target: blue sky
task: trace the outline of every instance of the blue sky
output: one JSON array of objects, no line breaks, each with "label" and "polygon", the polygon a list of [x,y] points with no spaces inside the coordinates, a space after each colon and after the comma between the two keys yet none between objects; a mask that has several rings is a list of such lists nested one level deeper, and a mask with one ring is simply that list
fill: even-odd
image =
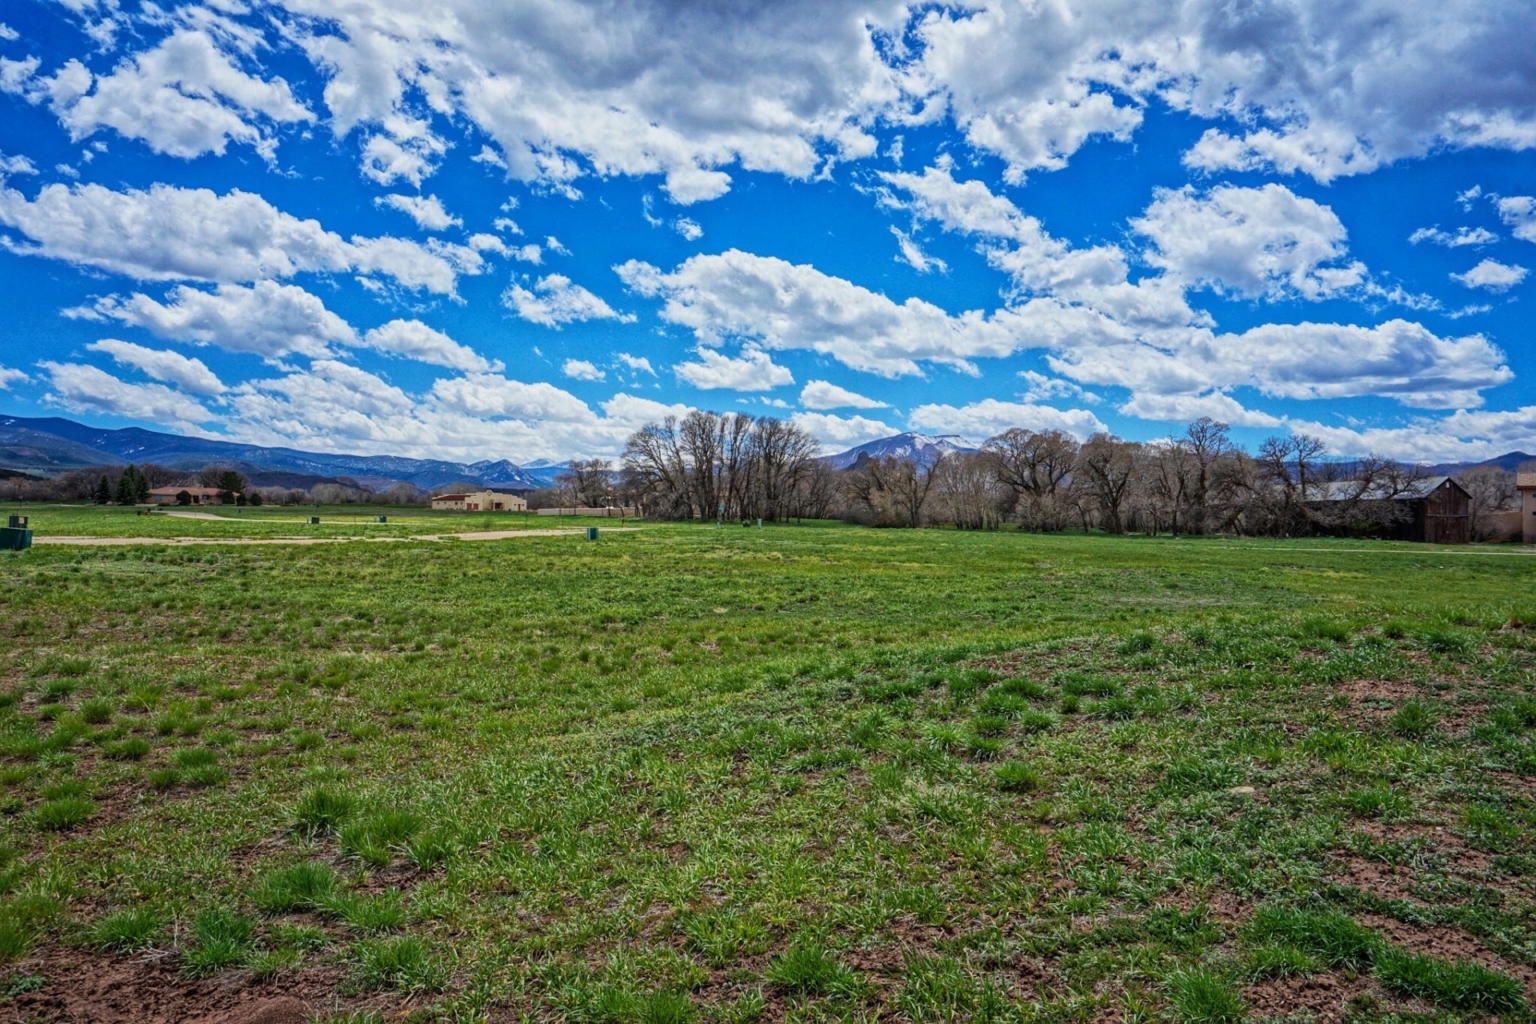
[{"label": "blue sky", "polygon": [[1438,461],[1536,449],[1536,361],[1529,315],[1536,233],[1536,10],[1523,3],[1131,2],[905,4],[889,0],[782,0],[731,11],[689,2],[293,0],[142,4],[129,0],[10,0],[0,11],[0,410],[332,451],[519,461],[614,453],[641,424],[696,407],[792,417],[834,450],[908,429],[981,439],[1011,426],[1158,439],[1203,414],[1231,423],[1241,441],[1305,430],[1339,452]]}]

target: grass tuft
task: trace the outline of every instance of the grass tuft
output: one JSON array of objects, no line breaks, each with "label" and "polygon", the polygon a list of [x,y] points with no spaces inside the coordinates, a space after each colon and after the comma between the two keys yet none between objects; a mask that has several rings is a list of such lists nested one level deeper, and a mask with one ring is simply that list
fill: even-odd
[{"label": "grass tuft", "polygon": [[1390,990],[1405,996],[1427,999],[1444,1008],[1474,1012],[1524,1014],[1527,1009],[1522,987],[1518,981],[1474,962],[1449,962],[1432,956],[1412,954],[1395,947],[1384,947],[1376,957],[1376,972],[1383,985]]},{"label": "grass tuft", "polygon": [[335,871],[328,865],[316,862],[310,862],[267,872],[260,878],[252,894],[252,901],[257,908],[268,913],[285,913],[297,910],[313,910],[330,900],[334,894],[337,882]]},{"label": "grass tuft", "polygon": [[1040,788],[1041,778],[1037,770],[1029,764],[1018,761],[1012,761],[997,766],[992,772],[999,789],[1017,793],[1032,792]]},{"label": "grass tuft", "polygon": [[364,940],[355,946],[357,980],[362,987],[369,989],[389,988],[404,991],[438,991],[445,985],[448,979],[447,965],[432,952],[424,940],[415,935],[385,940]]},{"label": "grass tuft", "polygon": [[769,963],[765,976],[768,981],[796,993],[829,995],[849,992],[856,987],[857,977],[819,943],[803,942],[792,946]]},{"label": "grass tuft", "polygon": [[300,800],[294,814],[296,832],[308,836],[335,833],[356,811],[356,800],[351,794],[344,791],[322,786],[307,791]]},{"label": "grass tuft", "polygon": [[1267,906],[1259,908],[1247,929],[1251,938],[1287,945],[1317,959],[1327,967],[1359,971],[1371,966],[1383,942],[1375,932],[1358,924],[1346,915],[1335,911],[1318,911],[1278,906]]},{"label": "grass tuft", "polygon": [[215,909],[201,912],[194,917],[191,930],[191,944],[183,952],[183,972],[193,977],[203,977],[240,964],[249,952],[254,932],[254,921],[231,911]]},{"label": "grass tuft", "polygon": [[148,907],[121,909],[103,916],[92,925],[89,935],[91,944],[101,949],[116,952],[130,952],[152,948],[157,945],[163,933],[164,921],[159,913]]},{"label": "grass tuft", "polygon": [[71,831],[83,823],[95,814],[96,806],[93,802],[82,797],[73,796],[47,800],[33,808],[27,815],[34,828],[44,831]]},{"label": "grass tuft", "polygon": [[1184,1024],[1238,1024],[1244,1019],[1246,1004],[1225,978],[1206,969],[1195,968],[1175,972],[1164,978],[1164,985],[1174,1020]]}]

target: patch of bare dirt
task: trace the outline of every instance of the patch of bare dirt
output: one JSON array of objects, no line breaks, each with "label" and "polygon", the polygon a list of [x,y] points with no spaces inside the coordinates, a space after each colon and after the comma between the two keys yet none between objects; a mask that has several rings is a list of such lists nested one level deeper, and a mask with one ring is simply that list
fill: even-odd
[{"label": "patch of bare dirt", "polygon": [[43,977],[47,982],[33,991],[17,994],[0,1009],[2,1024],[30,1024],[37,1021],[80,1022],[94,1024],[303,1024],[311,1014],[338,1006],[337,990],[344,976],[340,967],[309,970],[267,981],[258,981],[247,971],[230,971],[205,979],[189,979],[181,973],[171,957],[153,954],[128,957],[106,957],[70,950],[52,950],[16,967],[20,973]]},{"label": "patch of bare dirt", "polygon": [[1337,692],[1350,698],[1352,713],[1367,719],[1382,719],[1392,714],[1401,703],[1424,696],[1424,690],[1418,685],[1412,682],[1374,679],[1361,679],[1343,683],[1337,688]]},{"label": "patch of bare dirt", "polygon": [[1344,1020],[1348,1001],[1356,996],[1372,990],[1373,986],[1369,978],[1358,978],[1352,981],[1330,974],[1318,974],[1305,977],[1271,978],[1247,987],[1242,993],[1249,1005],[1249,1019],[1275,1018],[1309,1011],[1318,1024],[1330,1024]]}]

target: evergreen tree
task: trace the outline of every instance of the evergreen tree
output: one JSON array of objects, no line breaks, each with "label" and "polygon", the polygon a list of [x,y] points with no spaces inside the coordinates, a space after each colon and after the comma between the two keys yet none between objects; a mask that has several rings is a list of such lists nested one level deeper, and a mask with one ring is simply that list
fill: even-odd
[{"label": "evergreen tree", "polygon": [[253,490],[248,497],[248,502],[251,506],[256,507],[261,506],[263,502],[260,492]]},{"label": "evergreen tree", "polygon": [[94,499],[97,504],[102,505],[108,504],[112,499],[112,491],[107,477],[102,475],[95,490]]},{"label": "evergreen tree", "polygon": [[127,506],[135,504],[139,499],[142,479],[136,467],[131,464],[123,470],[119,480],[116,495],[116,501],[121,505]]}]

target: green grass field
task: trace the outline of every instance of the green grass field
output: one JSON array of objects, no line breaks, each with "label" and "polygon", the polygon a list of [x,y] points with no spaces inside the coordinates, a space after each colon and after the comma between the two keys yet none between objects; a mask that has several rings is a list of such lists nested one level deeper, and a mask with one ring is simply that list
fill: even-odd
[{"label": "green grass field", "polygon": [[[1536,560],[1517,548],[1444,548],[1331,541],[1187,540],[868,530],[829,524],[745,529],[645,523],[637,531],[468,543],[63,547],[0,555],[0,996],[3,1020],[134,1020],[125,992],[171,1021],[260,996],[298,995],[317,1020],[708,1022],[859,1020],[1138,1021],[1529,1019],[1536,988]],[[247,510],[236,524],[32,507],[37,536],[273,537],[374,529],[412,533],[573,525],[534,517],[457,517],[391,509],[389,525],[297,524],[294,509]]]}]

